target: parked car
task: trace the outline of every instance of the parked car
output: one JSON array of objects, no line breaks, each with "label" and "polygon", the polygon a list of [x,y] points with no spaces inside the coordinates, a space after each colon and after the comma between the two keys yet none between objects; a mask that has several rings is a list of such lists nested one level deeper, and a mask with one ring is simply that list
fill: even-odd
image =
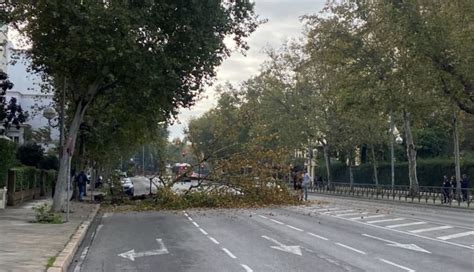
[{"label": "parked car", "polygon": [[121,181],[122,183],[122,188],[124,193],[130,196],[133,196],[134,194],[134,185],[130,178],[126,177],[124,179],[123,177]]}]

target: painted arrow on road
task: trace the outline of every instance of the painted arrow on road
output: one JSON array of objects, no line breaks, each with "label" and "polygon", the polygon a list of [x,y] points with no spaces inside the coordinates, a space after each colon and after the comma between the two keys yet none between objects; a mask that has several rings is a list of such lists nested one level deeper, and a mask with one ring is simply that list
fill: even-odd
[{"label": "painted arrow on road", "polygon": [[133,249],[129,251],[118,254],[118,256],[134,261],[136,259],[134,258],[142,257],[158,255],[167,254],[169,253],[162,240],[163,239],[156,239],[160,247],[159,249],[152,250],[140,252],[135,252],[135,250]]},{"label": "painted arrow on road", "polygon": [[300,246],[288,246],[281,243],[274,239],[264,235],[260,237],[262,237],[263,238],[273,242],[279,246],[272,246],[270,247],[279,250],[297,255],[302,256],[302,252],[301,251]]},{"label": "painted arrow on road", "polygon": [[361,234],[366,237],[367,237],[381,241],[385,242],[390,246],[398,247],[416,251],[427,253],[430,254],[432,253],[414,244],[404,244],[392,241],[366,234]]}]

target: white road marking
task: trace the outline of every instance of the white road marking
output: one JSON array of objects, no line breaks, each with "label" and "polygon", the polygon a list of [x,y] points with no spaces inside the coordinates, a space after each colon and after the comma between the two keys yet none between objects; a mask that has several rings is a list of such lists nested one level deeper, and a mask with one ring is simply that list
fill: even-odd
[{"label": "white road marking", "polygon": [[89,246],[87,246],[87,248],[86,246],[81,254],[79,261],[76,266],[74,270],[74,272],[78,272],[82,270],[82,265],[87,255],[89,248]]},{"label": "white road marking", "polygon": [[186,211],[183,211],[183,212],[185,216],[189,216]]},{"label": "white road marking", "polygon": [[197,227],[199,228],[200,227],[197,223],[193,221],[192,223]]},{"label": "white road marking", "polygon": [[413,223],[409,223],[401,224],[393,225],[385,226],[388,228],[394,228],[403,227],[416,225],[427,224],[427,222],[411,222]]},{"label": "white road marking", "polygon": [[340,210],[340,208],[319,208],[317,209],[313,209],[313,212],[327,211],[331,211]]},{"label": "white road marking", "polygon": [[296,227],[290,225],[286,225],[286,226],[295,230],[300,231],[302,232],[303,230]]},{"label": "white road marking", "polygon": [[341,243],[335,243],[335,244],[350,250],[354,251],[358,253],[363,254],[365,255],[366,253],[362,251],[346,245]]},{"label": "white road marking", "polygon": [[186,217],[192,222],[194,220],[190,217]]},{"label": "white road marking", "polygon": [[141,252],[137,252],[133,249],[129,251],[118,254],[118,256],[134,261],[136,257],[142,257],[158,255],[167,254],[169,253],[162,240],[163,239],[156,239],[160,247],[160,248],[154,250],[150,250]]},{"label": "white road marking", "polygon": [[432,231],[448,229],[453,228],[452,226],[438,226],[440,227],[435,227],[422,229],[418,229],[409,231],[409,232],[414,233],[419,233]]},{"label": "white road marking", "polygon": [[241,264],[241,265],[245,270],[247,272],[253,272],[253,270],[248,266],[244,264]]},{"label": "white road marking", "polygon": [[432,253],[414,244],[404,244],[393,241],[392,241],[378,237],[366,234],[362,234],[362,236],[368,237],[374,239],[388,243],[387,245],[412,250],[426,253],[430,254]]},{"label": "white road marking", "polygon": [[103,216],[103,218],[106,218],[111,216],[113,214],[111,213],[104,213]]},{"label": "white road marking", "polygon": [[208,236],[209,239],[216,244],[220,244],[216,239],[210,236]]},{"label": "white road marking", "polygon": [[420,235],[413,233],[408,232],[394,229],[389,229],[382,226],[375,225],[373,224],[369,224],[365,222],[351,220],[351,219],[340,217],[336,217],[342,220],[344,220],[352,222],[359,222],[357,223],[377,228],[387,230],[408,235],[433,241],[436,241],[441,243],[448,244],[468,249],[474,249],[474,246],[469,246],[456,243],[447,241],[440,240],[438,239]]},{"label": "white road marking", "polygon": [[363,217],[363,218],[359,216],[360,217],[350,218],[348,219],[353,220],[363,219],[378,218],[387,216],[385,215],[373,215],[371,216],[367,216]]},{"label": "white road marking", "polygon": [[[364,215],[369,213],[367,212],[362,212],[358,213],[353,213],[337,214],[336,216],[340,217],[345,216],[361,215]],[[360,219],[360,217],[357,217],[357,219]]]},{"label": "white road marking", "polygon": [[436,238],[442,240],[447,240],[457,238],[463,237],[465,236],[474,235],[474,231],[467,231],[469,232],[465,232],[454,234],[438,237]]},{"label": "white road marking", "polygon": [[279,224],[283,225],[284,223],[273,219],[269,219],[272,221],[278,224]]},{"label": "white road marking", "polygon": [[201,228],[198,229],[205,235],[208,235],[208,233],[204,230]]},{"label": "white road marking", "polygon": [[407,220],[404,218],[393,218],[391,219],[387,219],[379,220],[369,221],[366,223],[371,224],[378,223],[389,222],[398,221]]},{"label": "white road marking", "polygon": [[328,238],[323,237],[310,232],[307,232],[308,234],[315,237],[320,239],[325,240],[326,240],[327,242]]},{"label": "white road marking", "polygon": [[228,249],[224,248],[221,249],[230,257],[234,259],[238,258],[237,257],[231,253]]},{"label": "white road marking", "polygon": [[300,246],[288,246],[274,239],[264,235],[260,237],[262,237],[263,238],[273,242],[279,246],[270,246],[271,248],[294,254],[297,255],[302,256],[302,252],[301,251]]},{"label": "white road marking", "polygon": [[326,212],[328,213],[332,213],[336,214],[343,213],[354,212],[354,210],[338,210],[340,211]]},{"label": "white road marking", "polygon": [[266,219],[268,219],[268,217],[261,215],[257,215],[260,217]]},{"label": "white road marking", "polygon": [[381,258],[378,259],[381,260],[383,262],[394,266],[405,270],[411,272],[415,272],[415,270],[403,266],[389,261]]}]

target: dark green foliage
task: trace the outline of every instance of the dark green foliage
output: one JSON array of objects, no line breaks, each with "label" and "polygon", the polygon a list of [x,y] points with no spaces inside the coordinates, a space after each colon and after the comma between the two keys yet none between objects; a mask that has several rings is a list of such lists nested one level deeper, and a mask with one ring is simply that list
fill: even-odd
[{"label": "dark green foliage", "polygon": [[3,188],[6,184],[7,173],[8,169],[14,165],[15,161],[15,146],[13,142],[4,139],[0,139],[0,188]]},{"label": "dark green foliage", "polygon": [[[453,176],[455,174],[454,161],[445,159],[430,159],[428,160],[418,160],[417,165],[417,173],[420,186],[441,186],[443,175]],[[354,179],[354,183],[363,184],[375,184],[373,176],[373,167],[369,164],[353,167]],[[331,169],[334,182],[338,182],[349,183],[349,170],[347,166],[341,163],[332,163]],[[409,185],[408,170],[408,163],[406,162],[395,164],[395,185]],[[389,163],[384,163],[379,165],[378,170],[379,184],[384,185],[391,185],[391,167]],[[461,173],[465,173],[470,177],[474,177],[474,161],[466,161],[461,163]],[[317,169],[317,175],[322,175],[327,181],[326,170],[323,165],[319,165]]]},{"label": "dark green foliage", "polygon": [[49,170],[58,170],[59,166],[59,161],[56,155],[48,155],[42,158],[42,159],[39,163],[39,167],[40,169]]},{"label": "dark green foliage", "polygon": [[38,166],[42,159],[43,159],[44,149],[39,145],[35,143],[31,143],[33,144],[26,144],[22,146],[19,147],[17,151],[17,158],[23,165],[30,166],[34,166],[34,167]]}]

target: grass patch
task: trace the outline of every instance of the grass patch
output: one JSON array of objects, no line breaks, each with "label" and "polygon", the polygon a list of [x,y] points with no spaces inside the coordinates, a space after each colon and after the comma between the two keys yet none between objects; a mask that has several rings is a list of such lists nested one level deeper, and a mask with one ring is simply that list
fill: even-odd
[{"label": "grass patch", "polygon": [[62,217],[60,214],[52,212],[51,205],[45,203],[45,204],[35,207],[33,207],[33,209],[36,213],[36,221],[37,223],[50,224],[59,224],[63,223]]},{"label": "grass patch", "polygon": [[56,256],[48,258],[48,260],[46,266],[48,268],[52,267],[53,266],[56,259]]}]

